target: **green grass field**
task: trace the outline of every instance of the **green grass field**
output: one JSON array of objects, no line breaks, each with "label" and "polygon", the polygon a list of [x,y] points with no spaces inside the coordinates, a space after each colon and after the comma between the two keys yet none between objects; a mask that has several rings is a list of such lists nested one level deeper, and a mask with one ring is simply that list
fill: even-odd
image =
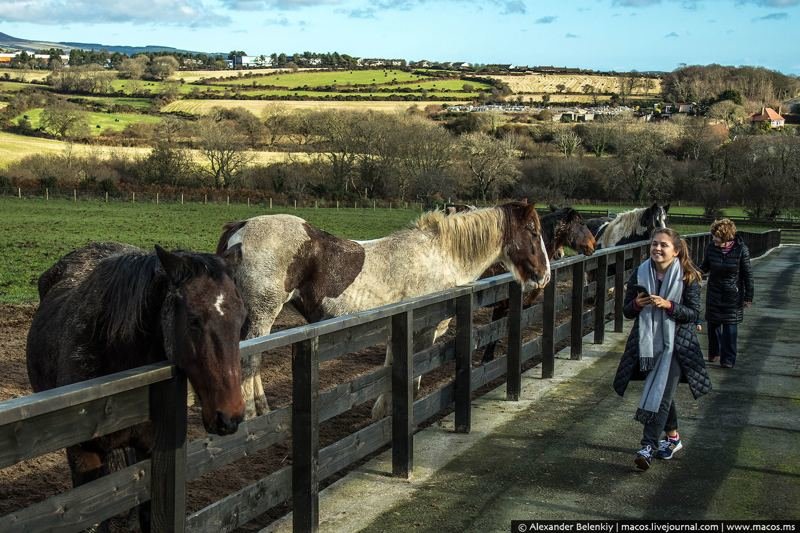
[{"label": "green grass field", "polygon": [[[148,249],[157,243],[168,248],[178,248],[206,251],[214,250],[224,222],[265,214],[288,213],[302,217],[318,227],[339,236],[362,240],[380,237],[407,226],[420,212],[413,209],[306,209],[276,208],[271,210],[261,206],[189,203],[185,204],[124,203],[120,202],[81,201],[4,198],[0,200],[0,248],[5,251],[0,256],[0,302],[7,303],[35,302],[37,298],[36,283],[39,275],[64,254],[91,241],[116,241],[129,243]],[[679,226],[674,227],[683,234],[707,231],[707,225]],[[689,213],[691,208],[683,208],[680,212]],[[757,231],[767,228],[746,228]]]},{"label": "green grass field", "polygon": [[201,204],[103,203],[98,201],[80,201],[76,204],[66,200],[44,200],[0,198],[0,249],[5,250],[0,256],[0,302],[9,303],[35,302],[37,298],[36,283],[39,275],[64,254],[91,241],[120,241],[150,249],[156,243],[168,248],[180,248],[201,251],[214,251],[224,222],[263,214],[290,213],[304,218],[316,226],[337,235],[357,239],[368,239],[380,237],[406,226],[420,214],[418,210],[388,209],[272,209],[247,205]]},{"label": "green grass field", "polygon": [[153,102],[150,98],[116,97],[91,96],[89,97],[83,97],[72,99],[75,101],[99,104],[107,108],[116,105],[129,107],[143,112],[150,111],[153,107]]},{"label": "green grass field", "polygon": [[387,84],[394,80],[399,83],[417,82],[431,79],[411,73],[399,70],[377,70],[364,70],[316,71],[289,73],[280,73],[275,75],[234,78],[227,78],[214,84],[251,86],[255,84],[289,88],[306,86],[311,87],[316,87],[328,85],[367,85],[376,84],[380,85]]},{"label": "green grass field", "polygon": [[[157,116],[133,113],[113,113],[91,112],[88,111],[84,113],[92,135],[96,136],[109,131],[121,131],[130,124],[141,123],[155,124],[161,122],[163,119]],[[41,116],[43,111],[42,107],[28,110],[23,114],[28,117],[33,128],[37,129],[41,127]],[[22,114],[14,118],[15,122],[20,120],[23,116]]]}]

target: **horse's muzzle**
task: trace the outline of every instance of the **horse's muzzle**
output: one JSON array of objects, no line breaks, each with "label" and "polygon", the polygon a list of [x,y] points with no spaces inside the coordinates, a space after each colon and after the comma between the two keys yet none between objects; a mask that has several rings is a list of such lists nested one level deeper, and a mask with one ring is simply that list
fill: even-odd
[{"label": "horse's muzzle", "polygon": [[230,417],[221,411],[217,411],[213,426],[209,431],[219,435],[228,435],[236,432],[242,420],[241,416]]}]

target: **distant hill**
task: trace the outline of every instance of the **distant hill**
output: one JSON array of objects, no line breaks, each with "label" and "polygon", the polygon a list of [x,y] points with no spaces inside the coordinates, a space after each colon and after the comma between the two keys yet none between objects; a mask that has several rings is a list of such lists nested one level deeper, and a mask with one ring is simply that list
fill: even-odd
[{"label": "distant hill", "polygon": [[35,52],[47,50],[51,48],[59,48],[63,50],[67,53],[73,49],[92,50],[104,50],[110,52],[118,52],[124,54],[131,55],[139,53],[160,52],[190,53],[195,54],[200,52],[184,50],[171,47],[161,46],[116,46],[94,43],[68,42],[54,42],[30,40],[14,37],[0,32],[0,48],[23,50],[30,52]]}]

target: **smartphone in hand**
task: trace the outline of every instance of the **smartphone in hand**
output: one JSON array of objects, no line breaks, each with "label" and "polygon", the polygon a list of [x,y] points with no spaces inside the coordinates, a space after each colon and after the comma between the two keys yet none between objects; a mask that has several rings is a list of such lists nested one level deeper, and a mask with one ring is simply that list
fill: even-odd
[{"label": "smartphone in hand", "polygon": [[633,287],[637,294],[642,294],[642,293],[646,296],[650,296],[650,294],[648,290],[644,286],[637,284],[633,286]]}]

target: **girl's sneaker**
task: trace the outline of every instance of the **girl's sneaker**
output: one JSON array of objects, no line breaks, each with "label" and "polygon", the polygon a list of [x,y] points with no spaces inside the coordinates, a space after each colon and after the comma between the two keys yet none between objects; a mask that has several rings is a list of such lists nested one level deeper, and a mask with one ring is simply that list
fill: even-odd
[{"label": "girl's sneaker", "polygon": [[650,467],[655,450],[649,445],[645,445],[636,453],[634,461],[638,469],[645,471]]},{"label": "girl's sneaker", "polygon": [[683,448],[679,434],[675,437],[668,437],[667,439],[659,441],[659,447],[655,454],[657,458],[667,460],[672,459],[674,454]]}]

